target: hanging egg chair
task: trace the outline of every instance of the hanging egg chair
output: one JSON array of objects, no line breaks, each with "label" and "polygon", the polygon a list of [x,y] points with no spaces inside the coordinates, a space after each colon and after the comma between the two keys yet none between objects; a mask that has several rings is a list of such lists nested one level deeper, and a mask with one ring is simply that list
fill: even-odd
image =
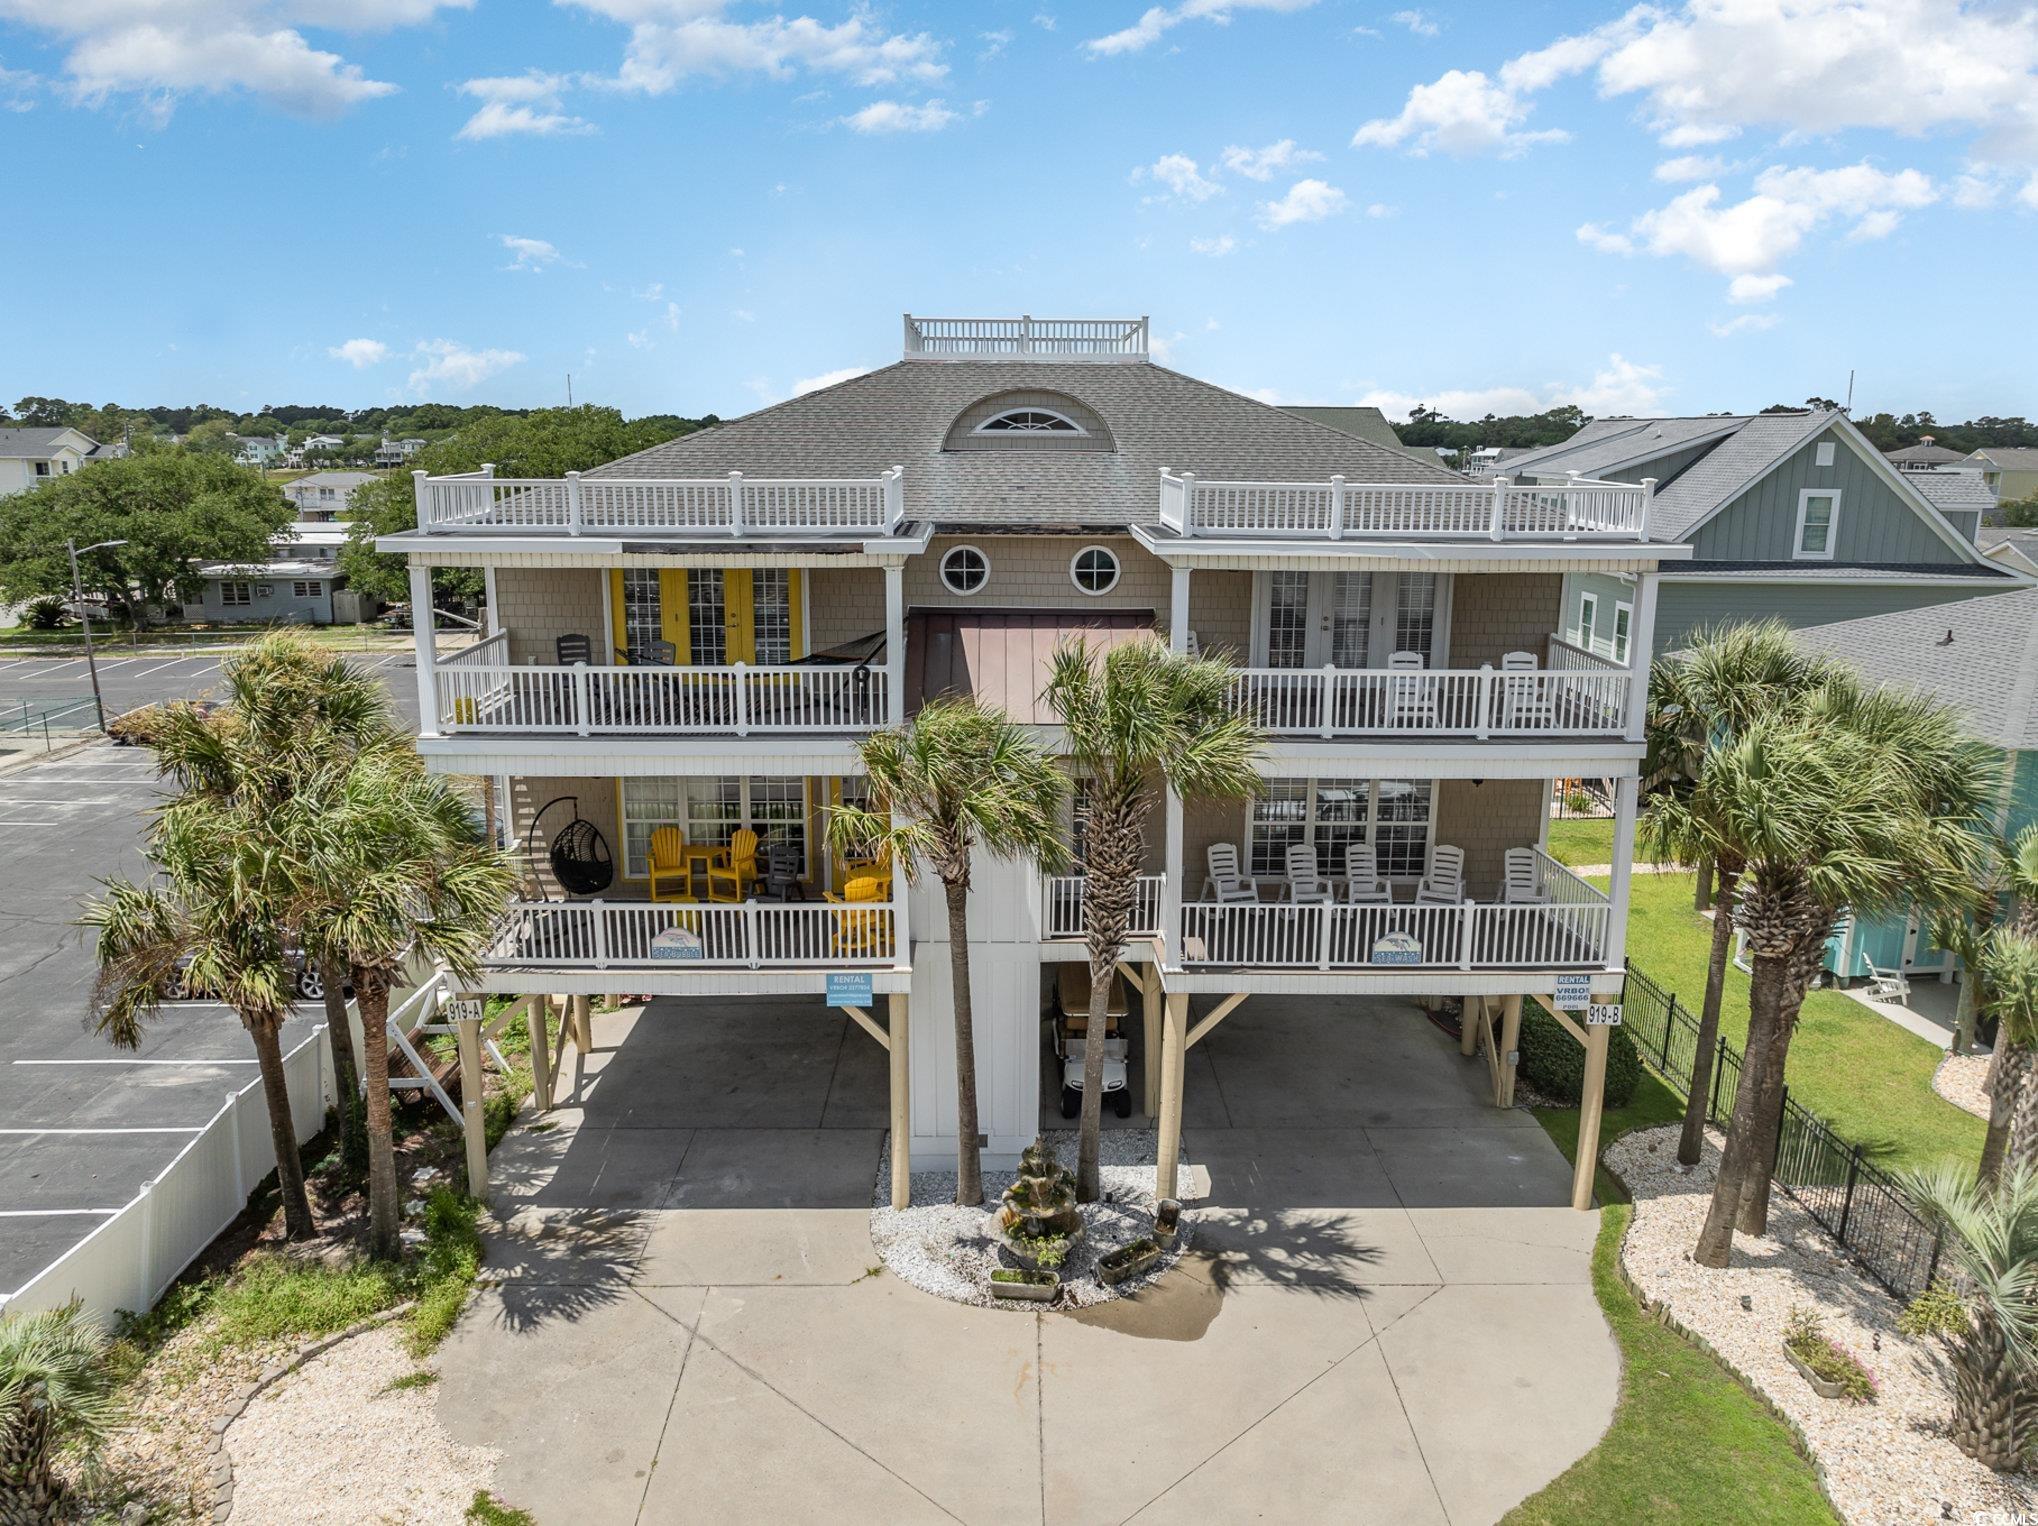
[{"label": "hanging egg chair", "polygon": [[534,859],[536,838],[544,815],[560,804],[570,804],[574,818],[552,835],[546,857],[554,880],[568,895],[585,896],[600,894],[614,884],[615,872],[609,846],[597,825],[578,816],[577,797],[558,797],[544,805],[534,816],[526,840],[526,857]]}]

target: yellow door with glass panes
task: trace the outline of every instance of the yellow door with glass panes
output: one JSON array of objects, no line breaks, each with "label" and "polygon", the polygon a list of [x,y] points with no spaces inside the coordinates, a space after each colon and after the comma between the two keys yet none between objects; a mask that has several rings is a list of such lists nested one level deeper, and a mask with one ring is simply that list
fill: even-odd
[{"label": "yellow door with glass panes", "polygon": [[655,640],[670,643],[677,663],[696,666],[781,665],[806,655],[803,574],[798,569],[613,569],[610,574],[616,661],[640,660]]}]

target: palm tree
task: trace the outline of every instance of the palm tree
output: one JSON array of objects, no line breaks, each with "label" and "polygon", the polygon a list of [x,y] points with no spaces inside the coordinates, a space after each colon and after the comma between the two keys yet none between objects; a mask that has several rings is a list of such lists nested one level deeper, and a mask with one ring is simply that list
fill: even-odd
[{"label": "palm tree", "polygon": [[1709,759],[1693,790],[1690,810],[1710,820],[1744,865],[1735,914],[1753,960],[1747,1045],[1715,1191],[1694,1257],[1703,1265],[1725,1267],[1735,1229],[1758,1235],[1766,1230],[1769,1183],[1782,1122],[1785,1066],[1796,1019],[1835,920],[1844,907],[1866,917],[1911,904],[1931,908],[1958,902],[1986,855],[1986,835],[1977,828],[1991,785],[1994,764],[1986,748],[1965,735],[1951,712],[1925,697],[1864,690],[1850,679],[1835,677],[1801,711],[1759,721]]},{"label": "palm tree", "polygon": [[271,1129],[287,1236],[308,1239],[315,1231],[293,1124],[280,1046],[280,1029],[291,1008],[294,974],[287,958],[284,935],[288,886],[273,845],[271,812],[251,802],[188,791],[161,809],[148,849],[162,883],[146,888],[121,879],[107,881],[104,894],[88,900],[82,921],[97,929],[99,969],[91,998],[97,1028],[119,1046],[133,1049],[168,991],[188,987],[206,991],[237,1013],[253,1040]]},{"label": "palm tree", "polygon": [[1981,944],[1969,974],[1979,989],[1982,1010],[1997,1018],[1997,1030],[1988,1077],[1990,1116],[1978,1173],[1985,1184],[1998,1180],[2006,1162],[2038,1170],[2038,1043],[2038,940],[2017,928],[1996,928]]},{"label": "palm tree", "polygon": [[1057,651],[1044,696],[1064,722],[1067,756],[1090,784],[1084,843],[1084,916],[1091,980],[1088,1032],[1100,1041],[1086,1043],[1077,1182],[1080,1201],[1096,1201],[1100,1191],[1099,1166],[1103,1051],[1111,985],[1126,939],[1144,851],[1144,828],[1163,787],[1179,796],[1244,797],[1261,788],[1255,765],[1263,734],[1232,702],[1233,670],[1224,660],[1177,655],[1156,638],[1121,644],[1098,656],[1079,637]]},{"label": "palm tree", "polygon": [[1728,745],[1758,719],[1790,710],[1832,675],[1826,660],[1804,655],[1780,620],[1722,626],[1697,633],[1684,653],[1656,664],[1651,672],[1646,770],[1653,792],[1638,835],[1642,852],[1650,858],[1697,865],[1701,880],[1717,872],[1708,968],[1678,1156],[1684,1165],[1696,1165],[1701,1156],[1733,930],[1734,893],[1744,865],[1715,822],[1693,808],[1697,783],[1710,756]]},{"label": "palm tree", "polygon": [[50,1522],[61,1518],[65,1492],[50,1463],[63,1445],[97,1446],[111,1424],[116,1410],[104,1334],[84,1316],[76,1303],[37,1313],[0,1316],[0,1522]]},{"label": "palm tree", "polygon": [[982,1204],[968,909],[972,855],[978,849],[996,858],[1031,858],[1053,873],[1066,858],[1057,820],[1068,788],[1064,774],[1036,740],[998,708],[948,698],[925,704],[909,727],[876,732],[858,744],[868,781],[868,805],[837,807],[830,812],[828,836],[836,850],[896,861],[910,879],[917,877],[923,859],[942,883],[946,904],[954,1022],[958,1133],[958,1205]]},{"label": "palm tree", "polygon": [[471,983],[515,880],[515,869],[483,836],[464,797],[443,777],[427,773],[409,737],[391,729],[310,779],[280,819],[277,841],[292,880],[291,920],[313,944],[346,963],[362,1024],[370,1214],[369,1252],[388,1259],[399,1254],[399,1208],[390,1105],[387,1028],[391,992],[412,961],[443,966],[457,982]]},{"label": "palm tree", "polygon": [[1990,1467],[2004,1472],[2019,1467],[2038,1429],[2038,1396],[2034,1396],[2034,1376],[2038,1376],[2038,1175],[2022,1163],[2012,1166],[1994,1185],[1980,1184],[1953,1162],[1942,1162],[1933,1170],[1908,1174],[1903,1184],[1923,1214],[1940,1226],[1958,1274],[1953,1280],[1965,1309],[1942,1333],[1949,1344],[1954,1372],[1952,1439],[1963,1452]]}]

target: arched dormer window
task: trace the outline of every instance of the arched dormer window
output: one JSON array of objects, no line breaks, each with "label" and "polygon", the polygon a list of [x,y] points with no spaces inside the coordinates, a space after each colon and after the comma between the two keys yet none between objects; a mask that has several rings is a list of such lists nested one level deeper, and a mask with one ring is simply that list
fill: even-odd
[{"label": "arched dormer window", "polygon": [[1005,433],[1062,434],[1082,435],[1088,433],[1077,422],[1064,413],[1040,407],[1024,407],[1009,409],[995,414],[976,426],[972,432],[976,435]]},{"label": "arched dormer window", "polygon": [[1066,393],[1036,389],[1014,389],[981,397],[952,420],[942,446],[947,451],[1053,452],[1106,453],[1116,450],[1109,427],[1094,409]]}]

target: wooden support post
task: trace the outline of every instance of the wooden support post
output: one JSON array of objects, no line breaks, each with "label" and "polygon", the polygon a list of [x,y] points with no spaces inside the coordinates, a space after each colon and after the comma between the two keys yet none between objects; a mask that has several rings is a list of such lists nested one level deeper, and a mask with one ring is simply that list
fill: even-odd
[{"label": "wooden support post", "polygon": [[1513,1107],[1518,1066],[1517,1060],[1523,1001],[1519,994],[1503,997],[1501,1018],[1500,1053],[1502,1084],[1501,1107]]},{"label": "wooden support post", "polygon": [[1157,959],[1147,965],[1142,977],[1143,1037],[1143,1115],[1151,1120],[1158,1115],[1162,1068],[1162,1032],[1164,996],[1161,984],[1160,966]]},{"label": "wooden support post", "polygon": [[891,1201],[894,1211],[910,1207],[910,1120],[909,999],[905,992],[888,993],[889,1066],[891,1129]]},{"label": "wooden support post", "polygon": [[548,1026],[548,1000],[543,994],[527,997],[525,1018],[529,1032],[531,1065],[535,1111],[541,1115],[552,1109],[553,1077]]},{"label": "wooden support post", "polygon": [[1591,1209],[1604,1101],[1604,1088],[1611,1029],[1605,1025],[1586,1028],[1586,1055],[1572,1199],[1572,1208],[1583,1211]]},{"label": "wooden support post", "polygon": [[483,1204],[488,1198],[487,1155],[483,1101],[483,1081],[481,1035],[482,1022],[479,1017],[456,1018],[461,1090],[461,1108],[469,1195]]},{"label": "wooden support post", "polygon": [[593,1048],[591,1021],[591,997],[584,995],[572,997],[572,1017],[576,1032],[576,1043],[583,1054],[591,1053]]},{"label": "wooden support post", "polygon": [[1158,1131],[1156,1178],[1156,1198],[1178,1197],[1178,1169],[1187,1040],[1188,994],[1180,993],[1165,996],[1161,1107]]},{"label": "wooden support post", "polygon": [[1484,996],[1467,996],[1462,999],[1460,1047],[1461,1056],[1470,1057],[1476,1053],[1477,1025],[1483,1020]]}]

